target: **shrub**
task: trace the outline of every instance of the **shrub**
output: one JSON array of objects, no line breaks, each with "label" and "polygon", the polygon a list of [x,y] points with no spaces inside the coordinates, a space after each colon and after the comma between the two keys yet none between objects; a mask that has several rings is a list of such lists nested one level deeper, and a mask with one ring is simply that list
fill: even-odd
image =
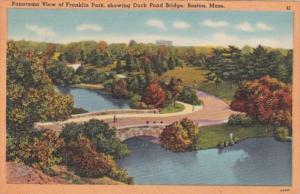
[{"label": "shrub", "polygon": [[33,132],[28,135],[21,136],[16,138],[8,137],[7,152],[7,159],[12,160],[19,162],[24,162],[25,164],[41,170],[47,171],[51,169],[51,167],[61,162],[61,157],[59,156],[59,152],[64,144],[63,139],[59,138],[55,132],[48,130],[44,130],[38,131]]},{"label": "shrub", "polygon": [[130,103],[130,107],[136,109],[145,109],[152,108],[150,107],[141,100],[141,96],[137,95],[133,95],[131,98]]},{"label": "shrub", "polygon": [[199,99],[195,91],[192,89],[188,87],[184,87],[177,99],[177,100],[187,103],[194,105],[199,105],[203,104]]},{"label": "shrub", "polygon": [[85,137],[89,139],[95,146],[98,153],[102,153],[113,156],[114,159],[119,159],[124,157],[128,155],[128,150],[126,144],[121,143],[119,139],[117,139],[116,134],[116,128],[109,128],[109,125],[105,122],[94,119],[89,121],[82,124],[78,124],[72,123],[65,125],[61,133],[61,137],[65,140],[66,144],[75,139],[80,135]]},{"label": "shrub", "polygon": [[228,125],[233,126],[242,125],[240,126],[248,127],[254,124],[254,123],[253,119],[246,115],[242,114],[233,114],[229,117],[228,121]]},{"label": "shrub", "polygon": [[178,152],[189,150],[193,150],[197,149],[199,142],[199,129],[191,120],[187,119],[183,119],[179,122],[176,122],[170,125],[166,126],[160,136],[161,145],[165,148],[173,151]]},{"label": "shrub", "polygon": [[277,140],[282,141],[284,142],[289,141],[289,137],[287,136],[289,136],[289,132],[288,128],[284,127],[280,127],[276,129],[275,136]]},{"label": "shrub", "polygon": [[72,140],[65,146],[64,151],[64,160],[67,165],[73,167],[75,173],[81,176],[93,178],[95,178],[103,176],[109,172],[111,170],[112,166],[111,162],[113,161],[111,157],[100,154],[95,151],[95,147],[90,141],[90,140],[85,137],[81,136],[80,136],[76,139]]},{"label": "shrub", "polygon": [[111,156],[96,152],[96,146],[87,138],[83,136],[78,136],[77,138],[72,140],[65,145],[63,153],[64,157],[64,162],[76,172],[79,176],[91,178],[98,178],[104,176],[108,176],[118,181],[124,182],[128,184],[134,183],[132,177],[129,177],[126,170],[119,168],[116,163]]},{"label": "shrub", "polygon": [[78,108],[74,107],[72,109],[72,113],[70,114],[78,114],[87,113],[88,111],[82,108]]}]

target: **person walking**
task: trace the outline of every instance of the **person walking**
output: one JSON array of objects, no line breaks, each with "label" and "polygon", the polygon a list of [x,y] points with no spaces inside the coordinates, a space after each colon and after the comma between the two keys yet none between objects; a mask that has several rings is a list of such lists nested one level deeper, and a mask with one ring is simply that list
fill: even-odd
[{"label": "person walking", "polygon": [[116,116],[117,115],[114,115],[113,120],[114,124],[115,123],[117,119]]}]

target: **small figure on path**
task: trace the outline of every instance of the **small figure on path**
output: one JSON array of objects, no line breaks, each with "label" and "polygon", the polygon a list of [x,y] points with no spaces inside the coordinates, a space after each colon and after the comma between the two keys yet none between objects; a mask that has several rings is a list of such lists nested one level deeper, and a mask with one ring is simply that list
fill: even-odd
[{"label": "small figure on path", "polygon": [[117,120],[116,115],[114,115],[113,120],[114,124]]}]

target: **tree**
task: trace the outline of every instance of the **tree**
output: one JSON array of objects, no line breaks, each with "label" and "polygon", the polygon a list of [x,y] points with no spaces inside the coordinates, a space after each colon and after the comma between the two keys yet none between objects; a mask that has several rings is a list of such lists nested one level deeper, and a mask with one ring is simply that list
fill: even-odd
[{"label": "tree", "polygon": [[194,150],[198,148],[199,130],[199,128],[190,120],[186,118],[178,122],[176,122],[172,124],[165,127],[159,138],[162,146],[163,147],[172,151],[179,152],[189,150]]},{"label": "tree", "polygon": [[155,108],[161,107],[165,104],[164,103],[166,96],[165,92],[161,86],[160,85],[160,84],[153,82],[155,83],[150,83],[147,87],[144,93],[142,98],[143,102],[144,102],[148,105],[152,106]]},{"label": "tree", "polygon": [[173,106],[175,106],[175,103],[177,98],[180,94],[182,90],[183,86],[182,85],[182,81],[181,79],[177,79],[173,77],[172,77],[168,85],[167,84],[167,89],[169,90],[171,94],[171,98],[173,102]]},{"label": "tree", "polygon": [[194,105],[201,105],[202,103],[199,99],[195,91],[192,89],[188,87],[183,87],[183,89],[178,97],[179,102],[180,101]]},{"label": "tree", "polygon": [[119,78],[121,79],[114,80],[112,86],[112,92],[115,96],[120,97],[128,97],[129,94],[127,81],[125,79]]},{"label": "tree", "polygon": [[31,51],[19,51],[13,42],[8,42],[7,61],[7,129],[9,134],[18,136],[33,130],[33,126],[34,122],[64,120],[68,118],[72,111],[73,101],[70,96],[65,96],[57,92],[54,88],[51,81],[44,68],[44,65],[39,57],[39,55]]},{"label": "tree", "polygon": [[115,159],[120,159],[128,155],[128,151],[127,146],[119,141],[116,136],[116,128],[110,128],[108,124],[102,121],[97,120],[93,119],[89,121],[82,124],[71,123],[64,126],[60,135],[64,140],[66,144],[68,144],[73,141],[76,141],[79,136],[82,136],[90,140],[93,145],[95,146],[95,150],[99,153],[103,153],[103,154],[112,156]]},{"label": "tree", "polygon": [[53,61],[45,67],[47,67],[47,72],[53,83],[59,85],[68,85],[73,83],[73,77],[75,73],[74,69],[65,65],[63,62],[57,61]]},{"label": "tree", "polygon": [[40,131],[35,131],[30,133],[25,136],[18,137],[18,138],[9,136],[8,140],[7,149],[7,156],[8,160],[21,161],[28,165],[41,170],[47,171],[51,169],[55,165],[60,163],[62,159],[59,153],[63,147],[64,143],[63,139],[59,138],[58,134],[56,132],[49,130],[42,130]]},{"label": "tree", "polygon": [[235,93],[234,99],[231,103],[230,107],[234,110],[245,112],[250,116],[255,119],[267,125],[267,129],[271,125],[282,125],[286,126],[291,127],[292,106],[292,102],[291,87],[281,82],[274,78],[270,78],[268,75],[259,79],[244,82]]}]

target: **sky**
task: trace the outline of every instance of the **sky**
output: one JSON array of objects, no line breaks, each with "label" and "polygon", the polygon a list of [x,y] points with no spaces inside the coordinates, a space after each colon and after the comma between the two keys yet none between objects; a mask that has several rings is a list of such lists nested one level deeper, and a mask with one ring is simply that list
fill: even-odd
[{"label": "sky", "polygon": [[252,46],[262,45],[280,48],[292,48],[293,26],[293,17],[292,12],[282,12],[228,11],[174,11],[132,10],[130,11],[120,10],[51,10],[10,9],[8,12],[8,38],[16,40],[27,40],[42,41],[60,43],[66,43],[87,40],[103,40],[109,43],[127,43],[131,40],[146,43],[153,43],[157,40],[172,40],[174,45],[183,46],[221,46],[234,45],[240,47],[247,45]]}]

